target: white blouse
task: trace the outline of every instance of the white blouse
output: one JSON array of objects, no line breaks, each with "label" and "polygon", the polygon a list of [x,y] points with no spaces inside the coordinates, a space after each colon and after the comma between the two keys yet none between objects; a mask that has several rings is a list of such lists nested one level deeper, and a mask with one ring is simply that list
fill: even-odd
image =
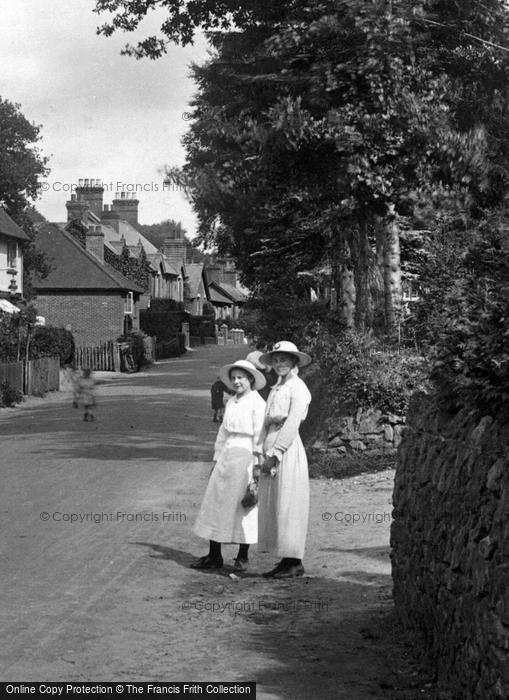
[{"label": "white blouse", "polygon": [[264,440],[268,433],[271,425],[282,423],[281,427],[274,436],[274,440],[267,440],[265,447],[265,453],[269,456],[275,455],[281,461],[282,456],[297,437],[301,422],[306,418],[311,399],[311,395],[306,384],[293,372],[284,383],[279,379],[272,389],[267,401],[264,429],[261,439]]},{"label": "white blouse", "polygon": [[253,453],[262,453],[262,445],[260,441],[263,425],[266,403],[257,391],[252,390],[247,394],[240,397],[233,396],[226,403],[223,421],[219,429],[214,448],[214,462],[219,459],[229,437],[236,435],[252,437]]}]

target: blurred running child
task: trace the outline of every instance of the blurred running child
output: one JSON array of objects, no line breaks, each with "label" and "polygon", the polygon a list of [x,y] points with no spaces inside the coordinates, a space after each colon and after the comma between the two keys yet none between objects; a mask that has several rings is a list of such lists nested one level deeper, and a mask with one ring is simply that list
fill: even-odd
[{"label": "blurred running child", "polygon": [[95,382],[90,368],[84,368],[79,383],[80,400],[84,409],[84,414],[83,421],[94,421],[95,417],[94,410],[96,402],[95,399]]}]

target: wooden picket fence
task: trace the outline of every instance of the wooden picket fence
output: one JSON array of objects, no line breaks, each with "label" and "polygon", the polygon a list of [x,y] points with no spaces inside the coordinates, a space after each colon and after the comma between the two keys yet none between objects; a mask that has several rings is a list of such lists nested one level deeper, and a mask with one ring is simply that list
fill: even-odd
[{"label": "wooden picket fence", "polygon": [[75,364],[78,369],[84,368],[88,368],[95,371],[120,371],[120,363],[119,344],[111,341],[104,344],[97,346],[76,347],[74,357]]},{"label": "wooden picket fence", "polygon": [[23,393],[24,385],[23,381],[24,377],[24,363],[21,361],[16,362],[0,363],[0,385],[6,382],[14,389],[22,393]]},{"label": "wooden picket fence", "polygon": [[60,386],[60,362],[59,357],[45,357],[27,361],[0,363],[0,385],[5,381],[14,389],[27,395],[36,395],[41,396],[50,391],[58,391]]},{"label": "wooden picket fence", "polygon": [[25,394],[32,395],[42,396],[49,391],[59,391],[60,361],[59,357],[46,357],[33,360],[29,360],[26,364],[25,379]]}]

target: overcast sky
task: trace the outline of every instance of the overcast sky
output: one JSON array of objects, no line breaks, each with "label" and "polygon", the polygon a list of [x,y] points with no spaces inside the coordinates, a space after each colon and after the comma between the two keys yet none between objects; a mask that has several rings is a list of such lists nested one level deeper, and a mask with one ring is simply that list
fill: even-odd
[{"label": "overcast sky", "polygon": [[[191,208],[181,193],[162,189],[164,165],[181,165],[185,159],[180,140],[187,126],[184,116],[196,87],[189,75],[189,64],[206,60],[206,43],[202,37],[191,47],[172,47],[167,55],[157,61],[140,60],[120,55],[120,50],[127,41],[133,42],[137,35],[119,34],[109,38],[97,36],[94,30],[106,19],[93,13],[94,0],[0,0],[0,97],[20,104],[22,113],[31,121],[42,126],[41,150],[49,157],[51,172],[44,185],[47,189],[35,205],[49,221],[66,221],[65,201],[69,199],[70,187],[81,178],[95,178],[105,182],[104,203],[110,203],[117,189],[132,190],[138,186],[140,224],[151,224],[170,218],[181,221],[190,235],[194,234],[196,223]],[[154,13],[138,34],[155,33],[161,16]]]}]

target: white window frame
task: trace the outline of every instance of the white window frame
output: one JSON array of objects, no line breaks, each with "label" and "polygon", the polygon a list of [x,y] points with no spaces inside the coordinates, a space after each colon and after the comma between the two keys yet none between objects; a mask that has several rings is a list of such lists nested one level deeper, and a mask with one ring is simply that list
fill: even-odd
[{"label": "white window frame", "polygon": [[17,241],[7,240],[7,269],[17,269],[18,248]]},{"label": "white window frame", "polygon": [[132,315],[133,313],[134,305],[134,301],[133,292],[127,292],[126,297],[124,301],[124,314],[127,315]]}]

